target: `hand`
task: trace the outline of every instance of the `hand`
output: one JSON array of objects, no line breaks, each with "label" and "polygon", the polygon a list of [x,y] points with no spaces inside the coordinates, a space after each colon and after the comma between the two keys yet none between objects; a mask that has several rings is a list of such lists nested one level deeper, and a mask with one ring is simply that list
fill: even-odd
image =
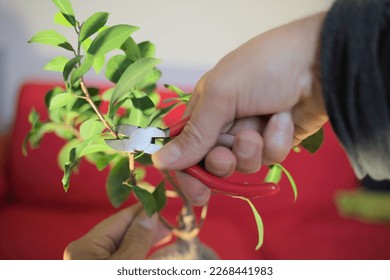
[{"label": "hand", "polygon": [[79,259],[92,260],[115,259],[144,259],[152,245],[167,236],[169,232],[166,228],[159,224],[157,214],[149,218],[139,203],[130,207],[124,209],[106,219],[97,225],[85,235],[79,239],[69,244],[65,250],[64,255],[64,259]]},{"label": "hand", "polygon": [[[322,96],[319,75],[319,43],[321,27],[325,14],[323,13],[296,21],[258,36],[243,45],[226,56],[210,71],[203,76],[196,86],[187,108],[186,115],[191,114],[191,118],[182,133],[152,157],[156,167],[162,169],[180,170],[198,163],[201,159],[206,158],[206,169],[219,176],[229,176],[235,169],[248,174],[259,170],[261,166],[283,161],[292,147],[321,128],[327,120],[327,116]],[[208,199],[210,192],[202,183],[185,174],[178,174],[178,178],[181,183],[183,191],[194,204],[204,204]],[[218,136],[223,132],[230,132],[236,136],[231,149],[221,146],[216,146]],[[253,124],[246,126],[249,119]]]}]

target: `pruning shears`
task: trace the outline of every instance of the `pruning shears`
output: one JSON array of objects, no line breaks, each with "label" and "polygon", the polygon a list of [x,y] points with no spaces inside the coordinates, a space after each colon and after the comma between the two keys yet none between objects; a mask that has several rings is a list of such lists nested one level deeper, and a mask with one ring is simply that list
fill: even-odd
[{"label": "pruning shears", "polygon": [[[169,127],[164,129],[156,127],[148,127],[144,128],[136,126],[124,124],[119,125],[115,128],[117,133],[125,137],[124,139],[106,139],[105,142],[112,148],[118,151],[134,153],[141,152],[148,154],[153,154],[162,148],[162,144],[155,143],[157,139],[172,139],[181,133],[190,117],[189,116],[178,121]],[[199,163],[182,171],[198,179],[212,190],[218,192],[233,196],[237,196],[249,198],[273,195],[279,191],[279,186],[271,182],[252,183],[242,182],[233,182],[224,178],[218,177],[206,171]]]}]

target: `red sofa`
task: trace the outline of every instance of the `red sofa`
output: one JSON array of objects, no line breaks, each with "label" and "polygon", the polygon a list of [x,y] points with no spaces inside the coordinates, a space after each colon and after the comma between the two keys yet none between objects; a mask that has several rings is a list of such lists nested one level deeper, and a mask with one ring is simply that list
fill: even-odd
[{"label": "red sofa", "polygon": [[[303,151],[298,154],[292,153],[284,164],[294,177],[298,186],[298,200],[293,204],[293,195],[288,182],[284,177],[281,183],[281,192],[273,197],[261,198],[253,200],[263,219],[265,231],[264,246],[256,252],[257,233],[250,209],[243,201],[220,195],[214,195],[211,200],[208,217],[201,232],[200,237],[204,242],[214,248],[222,259],[390,259],[390,227],[383,225],[371,225],[340,217],[333,201],[335,192],[339,189],[354,189],[358,184],[343,151],[328,124],[325,128],[325,142],[320,151],[313,155]],[[56,154],[64,142],[53,135],[46,136],[38,150],[29,151],[29,157],[24,157],[21,152],[22,142],[29,129],[27,116],[33,106],[44,116],[44,94],[53,84],[35,82],[24,84],[21,88],[17,105],[14,124],[8,141],[2,141],[1,146],[6,152],[3,166],[0,170],[0,259],[61,259],[64,248],[71,241],[78,238],[99,221],[116,211],[110,204],[106,196],[104,184],[107,171],[99,172],[86,162],[82,162],[79,175],[73,176],[71,187],[68,193],[63,192],[61,182],[62,174],[56,163]],[[165,213],[173,217],[179,205],[179,201],[170,201]],[[148,177],[149,182],[156,182],[159,173],[152,169]],[[255,180],[262,180],[257,174],[251,177]],[[170,116],[171,120],[179,117],[177,113]]]}]

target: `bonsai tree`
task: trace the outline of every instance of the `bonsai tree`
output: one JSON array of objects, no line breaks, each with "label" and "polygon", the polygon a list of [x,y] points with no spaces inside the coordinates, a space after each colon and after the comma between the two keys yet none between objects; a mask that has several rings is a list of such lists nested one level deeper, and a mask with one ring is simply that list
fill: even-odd
[{"label": "bonsai tree", "polygon": [[[49,118],[43,121],[33,108],[28,118],[32,128],[25,140],[23,150],[26,155],[28,147],[37,148],[43,136],[47,133],[54,133],[66,142],[58,154],[58,163],[63,172],[62,184],[65,192],[70,191],[71,175],[77,170],[82,159],[86,160],[100,170],[109,169],[106,185],[107,196],[114,207],[120,207],[132,194],[140,201],[149,216],[161,211],[167,203],[167,197],[180,197],[183,201],[183,208],[178,217],[178,225],[171,225],[160,214],[160,219],[169,227],[178,240],[175,250],[195,244],[198,246],[198,255],[191,257],[200,258],[216,258],[214,254],[198,242],[196,237],[206,217],[207,205],[203,207],[199,221],[195,218],[193,208],[181,192],[170,173],[165,172],[162,181],[155,187],[144,181],[146,166],[151,164],[150,156],[142,153],[116,152],[105,143],[105,139],[119,139],[124,136],[117,133],[115,129],[119,124],[129,124],[142,127],[151,126],[164,126],[163,117],[175,107],[187,103],[191,95],[172,85],[164,85],[178,97],[161,102],[156,87],[162,72],[156,67],[161,61],[155,57],[155,47],[150,41],[137,42],[130,36],[140,28],[127,24],[107,25],[109,15],[106,11],[95,13],[82,22],[76,16],[69,0],[51,0],[60,10],[54,17],[55,23],[74,30],[76,39],[74,45],[64,36],[54,30],[39,31],[30,39],[28,43],[39,43],[53,46],[63,49],[64,55],[54,57],[43,69],[62,73],[64,83],[63,87],[55,87],[46,94],[45,100]],[[279,164],[271,165],[264,181],[279,183],[283,170],[289,179],[296,199],[297,193],[295,184],[287,170]],[[90,86],[84,78],[87,73],[94,71],[99,74],[102,70],[111,86],[102,93],[98,88]],[[249,199],[244,197],[238,197],[249,203],[257,223],[259,238],[256,250],[261,247],[263,240],[263,226],[260,216]],[[322,142],[322,130],[302,145],[311,151],[315,151]],[[166,189],[166,180],[170,183],[172,189]]]}]

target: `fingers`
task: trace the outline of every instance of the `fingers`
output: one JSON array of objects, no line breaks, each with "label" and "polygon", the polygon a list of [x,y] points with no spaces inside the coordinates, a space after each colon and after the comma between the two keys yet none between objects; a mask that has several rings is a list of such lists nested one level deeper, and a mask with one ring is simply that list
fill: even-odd
[{"label": "fingers", "polygon": [[217,146],[210,151],[207,155],[205,161],[205,165],[207,170],[217,176],[222,177],[226,177],[232,174],[236,168],[237,160],[235,156],[229,148],[222,146]]},{"label": "fingers", "polygon": [[84,259],[88,260],[97,259],[106,259],[110,258],[117,259],[143,259],[146,255],[152,245],[169,235],[169,231],[158,222],[156,214],[150,219],[144,211],[141,204],[135,204],[116,213],[98,224],[85,235],[79,239],[69,244],[65,250],[64,255],[64,259]]},{"label": "fingers", "polygon": [[245,173],[254,173],[260,169],[262,161],[262,156],[263,142],[261,134],[265,126],[265,121],[259,117],[249,117],[236,120],[227,132],[231,135],[233,139],[230,145],[227,145],[232,149],[228,149],[224,147],[215,147],[207,154],[206,161],[206,166],[207,170],[217,176],[224,177],[231,175],[236,170]]},{"label": "fingers", "polygon": [[263,156],[263,164],[268,165],[280,162],[284,160],[290,151],[293,145],[294,125],[291,116],[290,112],[281,112],[283,113],[274,114],[270,119],[265,129],[263,136],[264,143]]},{"label": "fingers", "polygon": [[242,130],[235,135],[235,139],[233,147],[233,152],[236,157],[237,161],[237,165],[236,170],[240,172],[247,173],[253,173],[259,171],[261,166],[262,161],[263,139],[257,131],[249,130]]},{"label": "fingers", "polygon": [[197,206],[201,206],[205,204],[210,198],[211,192],[209,188],[205,186],[205,185],[195,178],[191,176],[181,172],[176,172],[176,176],[181,189],[183,193],[189,201],[193,204]]},{"label": "fingers", "polygon": [[127,259],[131,260],[140,259],[145,259],[146,256],[150,249],[153,244],[154,238],[158,225],[158,215],[154,214],[152,217],[148,217],[145,211],[142,209],[132,222],[127,230],[124,235],[121,243],[118,249],[111,257],[111,259]]},{"label": "fingers", "polygon": [[64,259],[75,259],[79,260],[86,259],[92,260],[93,259],[105,259],[109,258],[119,245],[124,233],[134,218],[142,208],[141,204],[137,204],[122,210],[104,220],[91,229],[89,232],[79,239],[70,243],[66,248],[64,252]]}]

